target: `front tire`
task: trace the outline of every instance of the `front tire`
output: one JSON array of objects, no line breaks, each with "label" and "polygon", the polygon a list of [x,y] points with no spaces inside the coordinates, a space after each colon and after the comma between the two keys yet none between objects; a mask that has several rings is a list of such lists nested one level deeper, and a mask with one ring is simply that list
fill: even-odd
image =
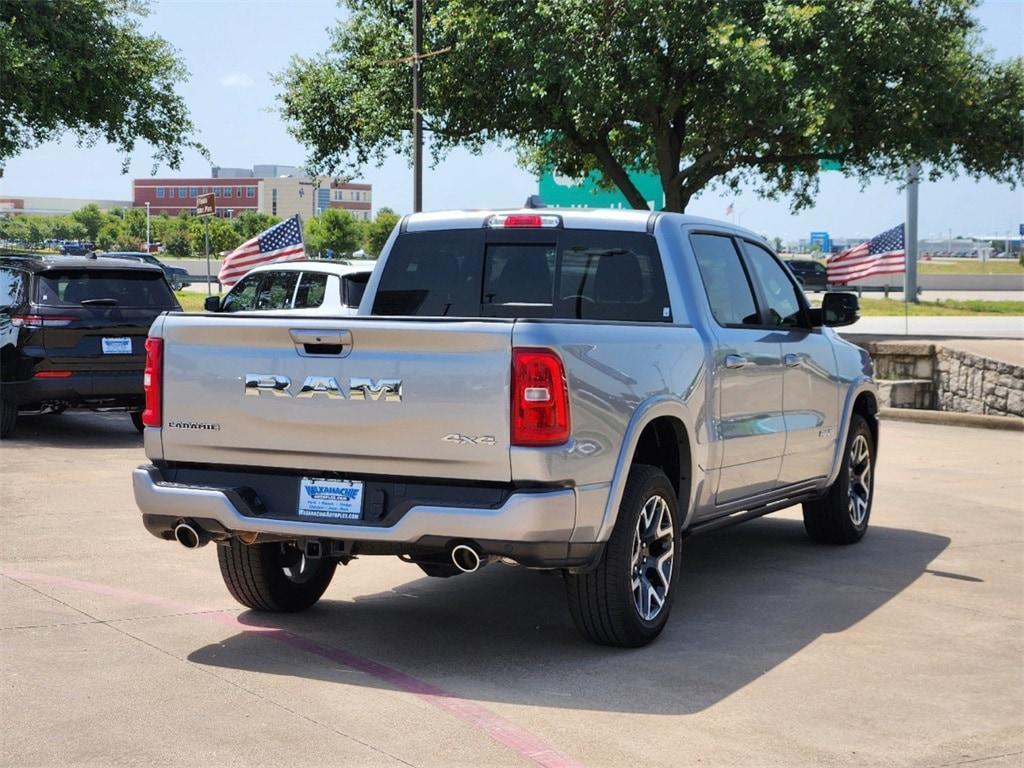
[{"label": "front tire", "polygon": [[17,405],[0,399],[0,439],[7,439],[12,435],[17,421],[18,411]]},{"label": "front tire", "polygon": [[637,464],[630,470],[615,526],[598,566],[592,572],[566,575],[569,609],[577,629],[588,639],[598,644],[621,647],[638,647],[648,644],[658,636],[667,622],[675,592],[674,585],[678,579],[681,539],[680,522],[675,491],[665,474],[655,467]]},{"label": "front tire", "polygon": [[873,497],[875,450],[875,441],[867,422],[860,414],[854,414],[851,419],[846,445],[839,474],[825,496],[818,500],[803,503],[803,515],[805,530],[814,542],[827,544],[851,544],[860,540],[867,531]]},{"label": "front tire", "polygon": [[295,612],[307,609],[318,601],[329,585],[336,569],[336,561],[328,559],[308,559],[292,544],[274,542],[270,543],[247,545],[234,538],[217,546],[218,559],[223,580],[230,593],[239,603],[253,610],[271,612]]}]

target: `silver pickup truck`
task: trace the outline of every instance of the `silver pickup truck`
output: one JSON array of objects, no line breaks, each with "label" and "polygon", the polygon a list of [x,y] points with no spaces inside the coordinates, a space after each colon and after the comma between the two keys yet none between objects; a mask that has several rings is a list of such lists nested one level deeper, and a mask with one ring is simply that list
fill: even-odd
[{"label": "silver pickup truck", "polygon": [[226,586],[242,604],[260,611],[295,611],[319,600],[339,564],[366,555],[394,555],[439,578],[473,571],[492,560],[563,573],[573,620],[585,637],[602,644],[634,647],[651,641],[664,627],[676,592],[683,537],[802,503],[806,531],[815,542],[843,544],[859,541],[869,524],[878,433],[876,394],[869,355],[838,337],[831,328],[858,319],[856,296],[831,292],[812,309],[792,275],[757,234],[726,224],[674,213],[539,209],[418,214],[403,218],[383,250],[356,317],[165,314],[155,322],[148,343],[144,445],[151,463],[134,471],[134,494],[149,532],[192,548],[214,540]]}]

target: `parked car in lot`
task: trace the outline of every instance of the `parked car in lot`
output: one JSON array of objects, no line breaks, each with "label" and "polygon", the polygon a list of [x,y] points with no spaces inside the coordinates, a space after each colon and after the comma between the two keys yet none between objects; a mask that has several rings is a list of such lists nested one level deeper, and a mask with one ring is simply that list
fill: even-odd
[{"label": "parked car in lot", "polygon": [[142,428],[144,345],[151,323],[162,311],[181,310],[160,269],[139,262],[98,258],[74,257],[0,256],[0,438],[10,437],[20,415],[60,412],[68,408],[127,411],[138,429]]},{"label": "parked car in lot", "polygon": [[80,241],[66,241],[60,246],[59,250],[62,255],[79,256],[84,256],[90,254],[95,248],[94,244],[90,242]]},{"label": "parked car in lot", "polygon": [[662,631],[677,593],[683,537],[802,503],[805,529],[814,542],[856,543],[868,529],[878,437],[877,402],[870,357],[831,330],[858,319],[857,296],[829,292],[813,310],[792,275],[759,236],[733,225],[678,214],[631,211],[529,209],[520,211],[431,213],[407,216],[390,236],[355,317],[164,315],[155,322],[148,343],[145,447],[150,463],[133,472],[135,498],[150,533],[192,548],[214,540],[224,581],[236,600],[257,611],[298,611],[316,603],[340,564],[367,555],[397,555],[432,576],[453,576],[497,560],[563,573],[571,615],[583,636],[615,647],[645,645]]},{"label": "parked car in lot", "polygon": [[299,261],[263,265],[250,271],[222,297],[212,296],[207,298],[205,305],[206,311],[229,313],[248,311],[301,311],[306,314],[347,315],[356,313],[375,262],[369,261],[343,263],[326,261]]},{"label": "parked car in lot", "polygon": [[106,252],[101,254],[104,258],[127,259],[139,261],[159,267],[164,273],[166,279],[171,288],[176,291],[191,285],[190,276],[186,269],[171,266],[164,263],[150,253],[142,252]]},{"label": "parked car in lot", "polygon": [[809,259],[790,259],[785,261],[786,264],[802,286],[807,290],[818,291],[824,291],[828,288],[827,269],[825,265],[817,261]]}]

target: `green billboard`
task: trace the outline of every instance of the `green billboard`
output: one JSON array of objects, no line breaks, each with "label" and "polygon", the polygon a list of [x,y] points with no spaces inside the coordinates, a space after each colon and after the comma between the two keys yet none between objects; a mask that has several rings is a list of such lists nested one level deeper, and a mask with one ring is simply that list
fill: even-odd
[{"label": "green billboard", "polygon": [[[622,193],[616,188],[606,190],[599,188],[598,181],[601,177],[600,171],[592,171],[582,180],[556,176],[549,169],[540,176],[538,183],[538,193],[546,204],[553,207],[632,208]],[[659,177],[655,173],[645,172],[630,172],[629,177],[653,210],[661,210],[664,206],[664,197]]]}]

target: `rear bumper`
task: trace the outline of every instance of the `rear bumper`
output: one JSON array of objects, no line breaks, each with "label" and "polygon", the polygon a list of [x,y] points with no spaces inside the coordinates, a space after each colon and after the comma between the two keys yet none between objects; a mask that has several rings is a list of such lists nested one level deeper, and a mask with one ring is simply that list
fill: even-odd
[{"label": "rear bumper", "polygon": [[252,501],[245,488],[213,488],[166,482],[159,468],[151,465],[138,467],[133,474],[134,495],[148,531],[158,537],[170,540],[175,523],[187,518],[214,534],[261,534],[291,539],[312,538],[342,541],[352,545],[354,554],[421,554],[446,551],[459,542],[474,542],[483,554],[508,557],[530,567],[586,567],[600,556],[601,544],[571,541],[576,519],[576,493],[573,488],[513,493],[498,507],[415,505],[391,525],[322,523],[268,516],[257,511],[261,504]]},{"label": "rear bumper", "polygon": [[18,382],[5,382],[1,385],[4,400],[20,406],[43,402],[60,401],[72,404],[91,404],[128,407],[141,406],[144,400],[143,374],[141,370],[117,372],[92,372],[76,373],[66,378],[35,378]]}]

